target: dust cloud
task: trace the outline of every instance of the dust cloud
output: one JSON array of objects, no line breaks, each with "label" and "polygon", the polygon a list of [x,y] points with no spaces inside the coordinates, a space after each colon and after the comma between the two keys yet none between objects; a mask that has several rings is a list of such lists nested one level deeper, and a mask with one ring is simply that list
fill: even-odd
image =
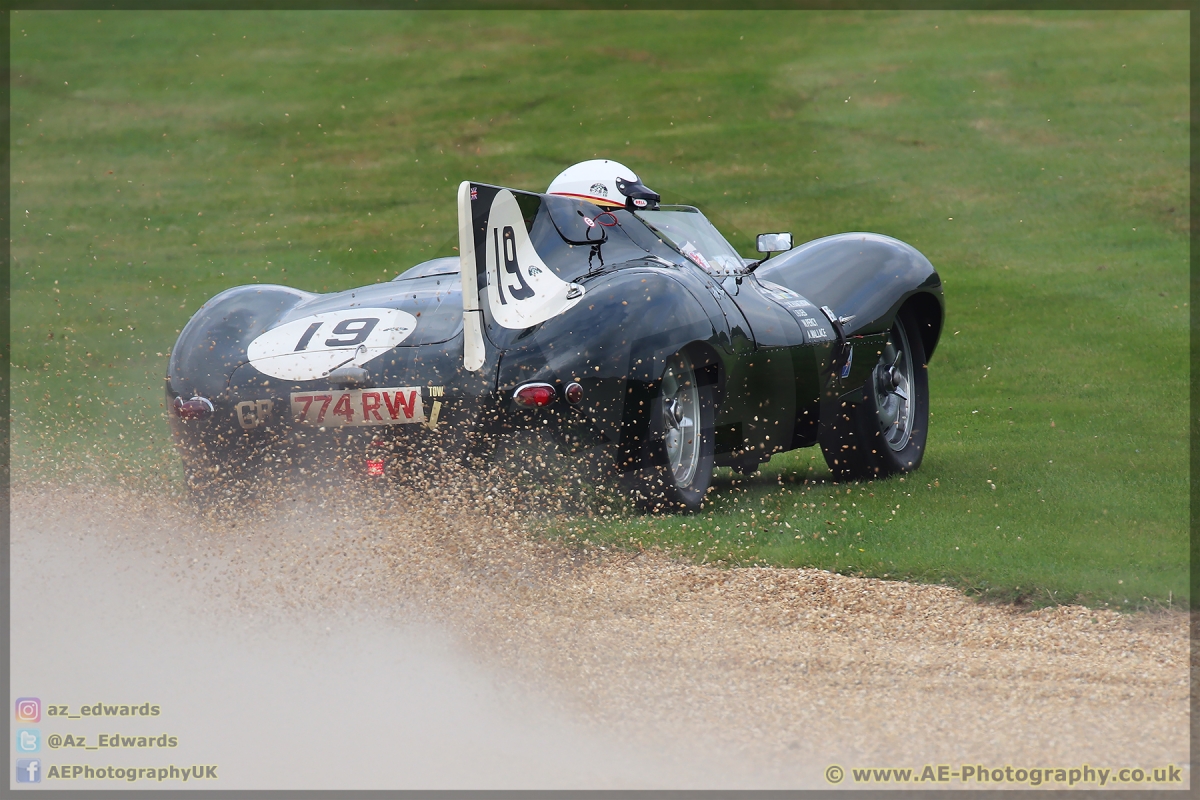
[{"label": "dust cloud", "polygon": [[[546,513],[467,475],[459,483],[365,487],[279,486],[199,505],[167,489],[135,489],[96,483],[21,485],[12,495],[12,696],[39,696],[45,704],[154,703],[162,707],[155,718],[42,719],[42,733],[176,735],[179,746],[162,750],[44,750],[44,762],[123,766],[218,764],[219,788],[820,788],[828,765],[920,767],[926,764],[1180,766],[1188,786],[1188,634],[1185,614],[1127,615],[1069,606],[1029,612],[974,602],[955,590],[800,570],[698,566],[657,554],[568,547],[538,534]],[[114,781],[78,781],[68,785],[116,787]]]},{"label": "dust cloud", "polygon": [[[631,739],[580,712],[556,687],[533,684],[526,675],[488,658],[488,642],[510,638],[479,613],[498,594],[521,590],[523,565],[507,550],[528,541],[511,522],[434,497],[416,508],[402,496],[279,489],[233,513],[206,513],[181,496],[90,487],[43,488],[14,491],[12,513],[11,694],[69,706],[71,715],[95,703],[161,706],[160,716],[70,720],[42,716],[42,734],[82,735],[90,746],[103,734],[179,737],[177,747],[151,751],[42,749],[45,764],[218,766],[216,788],[668,788],[778,785],[778,780],[736,764],[692,738],[655,740],[655,731]],[[159,788],[182,785],[177,781],[77,780],[58,786]]]}]

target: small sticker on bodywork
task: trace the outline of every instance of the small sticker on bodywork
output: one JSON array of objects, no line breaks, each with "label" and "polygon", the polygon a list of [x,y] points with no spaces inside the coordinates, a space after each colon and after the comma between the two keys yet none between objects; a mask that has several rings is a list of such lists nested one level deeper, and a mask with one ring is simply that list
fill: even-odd
[{"label": "small sticker on bodywork", "polygon": [[685,242],[680,248],[680,252],[706,271],[711,271],[709,264],[701,252],[693,245],[689,242]]},{"label": "small sticker on bodywork", "polygon": [[845,363],[842,367],[840,374],[840,379],[847,379],[850,373],[853,359],[853,347],[849,348]]},{"label": "small sticker on bodywork", "polygon": [[432,408],[427,422],[425,423],[428,428],[432,430],[436,430],[441,409],[443,405],[441,401],[434,401],[432,404]]},{"label": "small sticker on bodywork", "polygon": [[779,284],[764,280],[760,280],[759,283],[771,297],[787,306],[789,302],[801,299],[797,293],[790,289]]}]

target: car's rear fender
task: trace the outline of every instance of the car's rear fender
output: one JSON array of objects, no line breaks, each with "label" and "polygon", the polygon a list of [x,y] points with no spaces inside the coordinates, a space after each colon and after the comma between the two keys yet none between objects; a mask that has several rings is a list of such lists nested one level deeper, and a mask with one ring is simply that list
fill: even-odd
[{"label": "car's rear fender", "polygon": [[[588,283],[584,302],[518,337],[501,356],[497,392],[502,399],[510,397],[514,389],[525,383],[544,382],[558,387],[558,399],[551,410],[522,411],[512,403],[512,414],[532,416],[549,413],[568,426],[590,431],[592,442],[620,442],[637,451],[645,434],[647,415],[668,356],[701,342],[714,354],[720,341],[728,341],[728,331],[717,329],[724,319],[714,320],[681,281],[674,268],[637,267],[618,270],[599,276]],[[562,387],[577,381],[583,388],[583,400],[574,407],[564,401]],[[723,369],[718,359],[705,357],[705,375],[719,381]]]},{"label": "car's rear fender", "polygon": [[293,307],[317,297],[313,294],[288,287],[275,285],[251,285],[232,288],[213,297],[193,315],[180,334],[170,354],[167,381],[167,397],[199,395],[211,399],[223,394],[235,369],[246,362],[246,348],[253,339],[270,328]]}]

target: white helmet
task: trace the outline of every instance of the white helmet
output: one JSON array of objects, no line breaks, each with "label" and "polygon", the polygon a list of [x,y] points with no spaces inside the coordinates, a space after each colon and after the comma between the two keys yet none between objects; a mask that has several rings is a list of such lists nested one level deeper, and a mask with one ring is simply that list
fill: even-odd
[{"label": "white helmet", "polygon": [[636,174],[632,170],[616,161],[604,159],[597,159],[574,164],[562,172],[552,181],[547,190],[548,194],[563,195],[583,199],[605,208],[622,207],[632,210],[652,210],[658,206],[660,196],[642,184]]}]

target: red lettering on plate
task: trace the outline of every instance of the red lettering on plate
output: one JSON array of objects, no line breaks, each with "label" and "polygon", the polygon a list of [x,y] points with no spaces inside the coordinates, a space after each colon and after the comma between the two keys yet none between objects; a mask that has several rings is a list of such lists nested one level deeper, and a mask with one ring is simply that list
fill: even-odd
[{"label": "red lettering on plate", "polygon": [[362,409],[364,422],[369,422],[373,415],[374,419],[382,421],[381,417],[378,410],[381,404],[380,392],[364,392],[362,395]]},{"label": "red lettering on plate", "polygon": [[350,400],[350,394],[344,393],[338,399],[333,409],[332,413],[343,417],[347,423],[353,423],[353,410]]},{"label": "red lettering on plate", "polygon": [[392,419],[398,419],[398,413],[403,407],[405,418],[412,418],[416,397],[416,390],[410,390],[406,401],[403,392],[395,392],[395,400],[394,404],[388,392],[383,392],[383,397],[389,413]]},{"label": "red lettering on plate", "polygon": [[318,423],[323,421],[329,406],[332,401],[332,395],[315,395],[313,399],[316,400],[322,400],[323,402],[321,409],[316,420]]},{"label": "red lettering on plate", "polygon": [[303,409],[300,414],[302,420],[306,418],[314,398],[313,396],[297,396],[292,399],[292,403],[303,402]]}]

